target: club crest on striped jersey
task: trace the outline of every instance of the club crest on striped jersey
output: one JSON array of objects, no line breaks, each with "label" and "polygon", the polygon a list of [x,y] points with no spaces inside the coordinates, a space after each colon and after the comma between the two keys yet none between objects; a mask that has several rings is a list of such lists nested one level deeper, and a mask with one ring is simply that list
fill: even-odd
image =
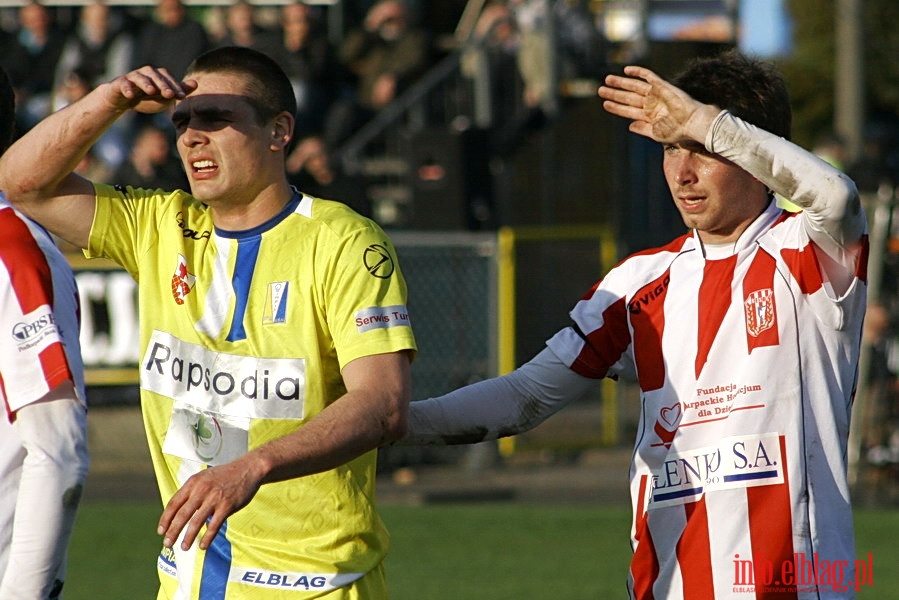
[{"label": "club crest on striped jersey", "polygon": [[775,312],[774,291],[770,288],[753,291],[747,296],[744,302],[744,309],[747,332],[753,337],[757,337],[763,332],[773,327],[775,323]]},{"label": "club crest on striped jersey", "polygon": [[262,320],[263,325],[281,324],[286,323],[289,282],[287,281],[269,282],[267,289]]},{"label": "club crest on striped jersey", "polygon": [[179,254],[178,259],[174,273],[172,277],[172,292],[175,302],[180,305],[184,303],[186,297],[191,291],[196,281],[196,276],[190,273],[188,269],[187,259],[183,255]]}]

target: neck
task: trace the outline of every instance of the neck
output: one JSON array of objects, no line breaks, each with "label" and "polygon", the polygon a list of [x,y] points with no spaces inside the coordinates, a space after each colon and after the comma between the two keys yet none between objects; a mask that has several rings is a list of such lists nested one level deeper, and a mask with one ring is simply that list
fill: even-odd
[{"label": "neck", "polygon": [[294,192],[285,181],[262,190],[251,202],[242,201],[230,202],[223,200],[208,203],[211,209],[214,223],[219,228],[230,231],[240,231],[254,228],[268,221],[278,214],[291,199]]}]

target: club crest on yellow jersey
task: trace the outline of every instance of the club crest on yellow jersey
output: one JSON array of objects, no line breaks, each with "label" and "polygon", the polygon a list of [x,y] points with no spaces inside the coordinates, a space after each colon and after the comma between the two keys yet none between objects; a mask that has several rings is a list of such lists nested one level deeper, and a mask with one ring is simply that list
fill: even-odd
[{"label": "club crest on yellow jersey", "polygon": [[186,259],[183,255],[179,254],[177,264],[172,279],[172,294],[177,304],[183,304],[186,296],[191,292],[196,281],[196,276],[189,273]]}]

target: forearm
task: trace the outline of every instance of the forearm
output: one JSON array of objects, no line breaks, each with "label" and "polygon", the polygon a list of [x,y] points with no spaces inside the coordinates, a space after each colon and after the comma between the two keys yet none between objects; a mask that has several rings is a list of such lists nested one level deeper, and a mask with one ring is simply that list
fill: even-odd
[{"label": "forearm", "polygon": [[125,111],[112,107],[105,98],[104,84],[80,101],[50,115],[39,123],[9,149],[0,161],[0,189],[4,189],[15,203],[22,205],[57,193],[61,183],[73,172],[79,162],[98,138]]},{"label": "forearm", "polygon": [[363,454],[402,437],[406,430],[411,386],[410,362],[406,352],[394,352],[363,357],[350,362],[341,371],[348,391],[294,432],[255,449],[240,459],[255,473],[260,484],[286,480],[321,472],[338,467]]},{"label": "forearm", "polygon": [[305,476],[336,468],[370,451],[401,437],[405,431],[408,408],[408,399],[398,399],[385,402],[379,392],[358,390],[344,395],[293,433],[277,439],[251,451],[243,459],[261,474],[260,483],[270,483]]},{"label": "forearm", "polygon": [[456,390],[440,397],[414,402],[410,406],[408,433],[400,442],[404,445],[421,444],[456,444],[473,443],[518,434],[535,427],[573,400],[582,396],[596,386],[596,381],[579,375],[560,362],[552,351],[545,349],[529,362],[508,375],[479,382]]},{"label": "forearm", "polygon": [[813,228],[825,235],[842,248],[857,241],[864,231],[865,222],[855,185],[849,177],[822,159],[789,141],[757,128],[722,111],[710,126],[705,141],[707,149],[718,154],[740,166],[764,183],[769,189],[803,208]]}]

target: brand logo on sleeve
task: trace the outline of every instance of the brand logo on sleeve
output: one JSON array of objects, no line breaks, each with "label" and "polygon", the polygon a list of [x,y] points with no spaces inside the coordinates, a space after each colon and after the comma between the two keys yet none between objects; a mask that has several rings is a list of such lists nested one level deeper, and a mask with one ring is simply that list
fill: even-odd
[{"label": "brand logo on sleeve", "polygon": [[383,279],[390,278],[395,269],[393,258],[385,246],[378,244],[372,244],[363,252],[363,263],[366,269],[372,276]]},{"label": "brand logo on sleeve", "polygon": [[48,305],[43,305],[37,310],[25,316],[25,320],[16,323],[11,330],[11,336],[20,352],[36,347],[43,342],[45,346],[49,342],[58,340],[58,329],[54,315]]},{"label": "brand logo on sleeve", "polygon": [[384,307],[370,307],[356,312],[355,317],[355,324],[358,332],[361,333],[374,329],[379,329],[400,326],[410,326],[410,320],[408,311],[404,305],[396,305]]}]

